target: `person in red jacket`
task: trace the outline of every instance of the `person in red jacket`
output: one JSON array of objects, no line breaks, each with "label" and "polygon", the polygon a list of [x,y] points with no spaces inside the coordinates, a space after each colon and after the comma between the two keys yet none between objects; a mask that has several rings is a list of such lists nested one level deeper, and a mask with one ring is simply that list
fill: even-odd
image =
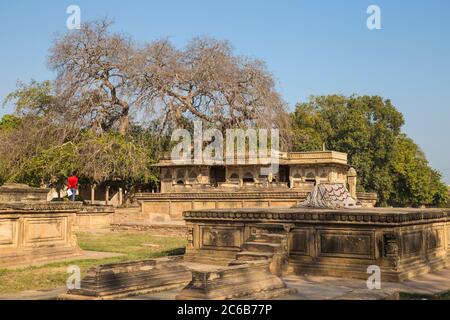
[{"label": "person in red jacket", "polygon": [[76,200],[76,196],[77,190],[78,179],[75,174],[76,173],[72,173],[70,177],[68,179],[68,188],[72,193],[70,197],[71,201],[75,201]]}]

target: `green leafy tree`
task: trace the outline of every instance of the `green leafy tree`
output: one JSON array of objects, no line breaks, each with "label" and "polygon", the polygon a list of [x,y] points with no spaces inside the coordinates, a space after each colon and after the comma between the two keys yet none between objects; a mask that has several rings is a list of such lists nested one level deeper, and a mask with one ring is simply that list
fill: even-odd
[{"label": "green leafy tree", "polygon": [[6,114],[8,115],[4,115],[0,121],[0,151],[2,151],[0,155],[0,185],[4,184],[8,179],[9,169],[8,171],[9,166],[9,162],[6,156],[8,154],[3,152],[7,150],[4,147],[8,138],[16,129],[20,124],[20,118],[16,117],[17,116]]},{"label": "green leafy tree", "polygon": [[394,205],[401,205],[418,206],[424,204],[444,205],[447,199],[447,187],[441,181],[441,175],[436,171],[430,168],[426,159],[423,153],[413,141],[404,135],[400,135],[395,144],[393,161],[392,162],[392,170],[396,178],[394,184],[396,192],[392,194],[391,201]]},{"label": "green leafy tree", "polygon": [[157,184],[157,176],[151,166],[160,150],[154,146],[155,140],[154,133],[148,128],[136,125],[139,129],[125,135],[119,134],[116,130],[104,131],[99,131],[68,125],[66,121],[62,121],[65,116],[63,112],[59,112],[58,100],[55,96],[50,82],[41,83],[34,81],[28,84],[19,83],[18,89],[7,97],[4,103],[12,103],[16,106],[14,115],[7,115],[0,122],[0,184],[7,181],[24,183],[34,186],[48,185],[56,187],[62,187],[71,171],[77,171],[81,182],[88,183],[113,182],[126,188],[131,188],[136,185]]},{"label": "green leafy tree", "polygon": [[15,170],[15,174],[10,177],[10,180],[20,182],[24,182],[33,186],[50,185],[59,188],[63,186],[68,175],[72,171],[77,168],[76,146],[71,142],[70,142],[50,147],[42,150],[32,157],[25,159],[20,167]]},{"label": "green leafy tree", "polygon": [[16,129],[20,124],[21,121],[20,118],[14,115],[13,115],[8,114],[4,115],[0,121],[0,131],[4,132]]},{"label": "green leafy tree", "polygon": [[[56,99],[53,93],[52,81],[45,81],[41,82],[34,80],[30,80],[32,81],[28,84],[19,81],[17,84],[17,89],[13,92],[7,95],[3,103],[4,106],[10,103],[14,103],[15,107],[15,111],[18,116],[29,115],[32,114],[38,116],[44,116],[49,114],[52,109],[51,107],[56,104]],[[18,117],[16,116],[10,116],[13,117]]]},{"label": "green leafy tree", "polygon": [[291,114],[293,137],[293,151],[308,151],[321,149],[324,143],[328,149],[348,153],[350,164],[356,168],[359,180],[358,191],[376,192],[379,197],[379,205],[417,206],[422,205],[442,205],[446,200],[445,186],[441,181],[440,174],[430,167],[424,155],[414,142],[400,132],[404,122],[403,116],[392,104],[390,100],[385,100],[378,96],[352,96],[331,95],[327,96],[312,97],[308,103],[298,104],[295,111]]}]

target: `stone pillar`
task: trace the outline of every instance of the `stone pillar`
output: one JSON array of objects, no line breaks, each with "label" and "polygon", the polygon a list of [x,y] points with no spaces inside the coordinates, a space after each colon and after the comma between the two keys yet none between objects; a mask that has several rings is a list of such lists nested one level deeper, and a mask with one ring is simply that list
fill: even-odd
[{"label": "stone pillar", "polygon": [[94,204],[95,200],[95,191],[96,185],[94,184],[92,185],[91,186],[91,204]]},{"label": "stone pillar", "polygon": [[109,205],[109,194],[110,186],[106,186],[105,197],[105,204],[108,205]]},{"label": "stone pillar", "polygon": [[244,175],[242,167],[239,167],[238,171],[239,177],[239,187],[242,188],[243,186],[243,175]]},{"label": "stone pillar", "polygon": [[121,188],[119,188],[118,203],[118,204],[120,207],[123,203],[123,189]]},{"label": "stone pillar", "polygon": [[357,175],[356,171],[354,168],[350,168],[347,174],[347,182],[349,187],[349,191],[353,199],[357,200],[356,193]]}]

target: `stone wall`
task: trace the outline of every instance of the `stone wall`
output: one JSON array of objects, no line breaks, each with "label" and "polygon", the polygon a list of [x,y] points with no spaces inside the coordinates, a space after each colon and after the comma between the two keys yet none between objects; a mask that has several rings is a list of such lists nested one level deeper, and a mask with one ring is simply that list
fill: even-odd
[{"label": "stone wall", "polygon": [[[291,191],[287,188],[286,191],[258,192],[245,192],[241,191],[231,192],[217,192],[167,193],[160,193],[156,194],[150,193],[141,193],[136,195],[136,200],[140,202],[143,218],[153,221],[160,221],[181,220],[184,211],[210,209],[218,209],[257,208],[282,207],[288,208],[298,205],[306,199],[308,192]],[[364,207],[371,208],[376,204],[377,195],[373,193],[357,193],[358,198]]]},{"label": "stone wall", "polygon": [[291,207],[299,204],[306,199],[307,192],[287,192],[235,192],[219,193],[215,192],[207,193],[191,193],[139,194],[135,197],[141,204],[142,213],[144,218],[155,221],[160,221],[181,220],[184,211],[193,210],[231,208],[248,208]]},{"label": "stone wall", "polygon": [[111,227],[113,220],[114,209],[109,206],[84,206],[76,213],[75,228],[76,230],[103,229],[107,229]]}]

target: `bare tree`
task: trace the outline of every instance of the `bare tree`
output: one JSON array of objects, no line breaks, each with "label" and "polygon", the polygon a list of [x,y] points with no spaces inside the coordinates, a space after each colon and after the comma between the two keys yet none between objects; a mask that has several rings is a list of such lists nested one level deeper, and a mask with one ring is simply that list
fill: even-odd
[{"label": "bare tree", "polygon": [[119,34],[112,34],[109,30],[111,23],[107,19],[84,24],[81,29],[56,38],[53,46],[50,50],[49,65],[52,69],[57,71],[56,88],[56,93],[65,104],[67,118],[78,122],[79,127],[86,127],[105,131],[115,127],[122,135],[127,132],[129,124],[130,107],[133,102],[135,88],[130,81],[129,72],[135,50],[131,39]]},{"label": "bare tree", "polygon": [[176,48],[167,41],[157,41],[140,50],[138,62],[136,66],[140,69],[135,74],[135,80],[142,94],[140,102],[150,107],[160,118],[162,124],[172,121],[178,122],[182,119],[198,119],[215,126],[219,129],[234,128],[242,128],[250,125],[260,125],[270,129],[279,125],[281,116],[286,114],[285,105],[275,88],[275,84],[271,75],[266,69],[264,62],[234,55],[228,42],[215,40],[210,38],[195,38],[185,48],[180,50]]},{"label": "bare tree", "polygon": [[261,61],[235,55],[229,43],[208,38],[194,38],[185,48],[179,49],[166,40],[156,41],[138,48],[130,38],[109,32],[111,23],[105,20],[84,24],[81,30],[69,33],[56,39],[49,60],[49,65],[58,72],[56,83],[56,94],[65,108],[69,119],[76,119],[79,126],[105,131],[112,129],[118,130],[122,135],[126,134],[132,113],[142,117],[144,110],[148,111],[146,119],[156,120],[162,129],[181,125],[187,121],[198,119],[223,131],[228,128],[243,128],[250,125],[268,128],[287,126],[285,104],[276,90],[273,78]]}]

